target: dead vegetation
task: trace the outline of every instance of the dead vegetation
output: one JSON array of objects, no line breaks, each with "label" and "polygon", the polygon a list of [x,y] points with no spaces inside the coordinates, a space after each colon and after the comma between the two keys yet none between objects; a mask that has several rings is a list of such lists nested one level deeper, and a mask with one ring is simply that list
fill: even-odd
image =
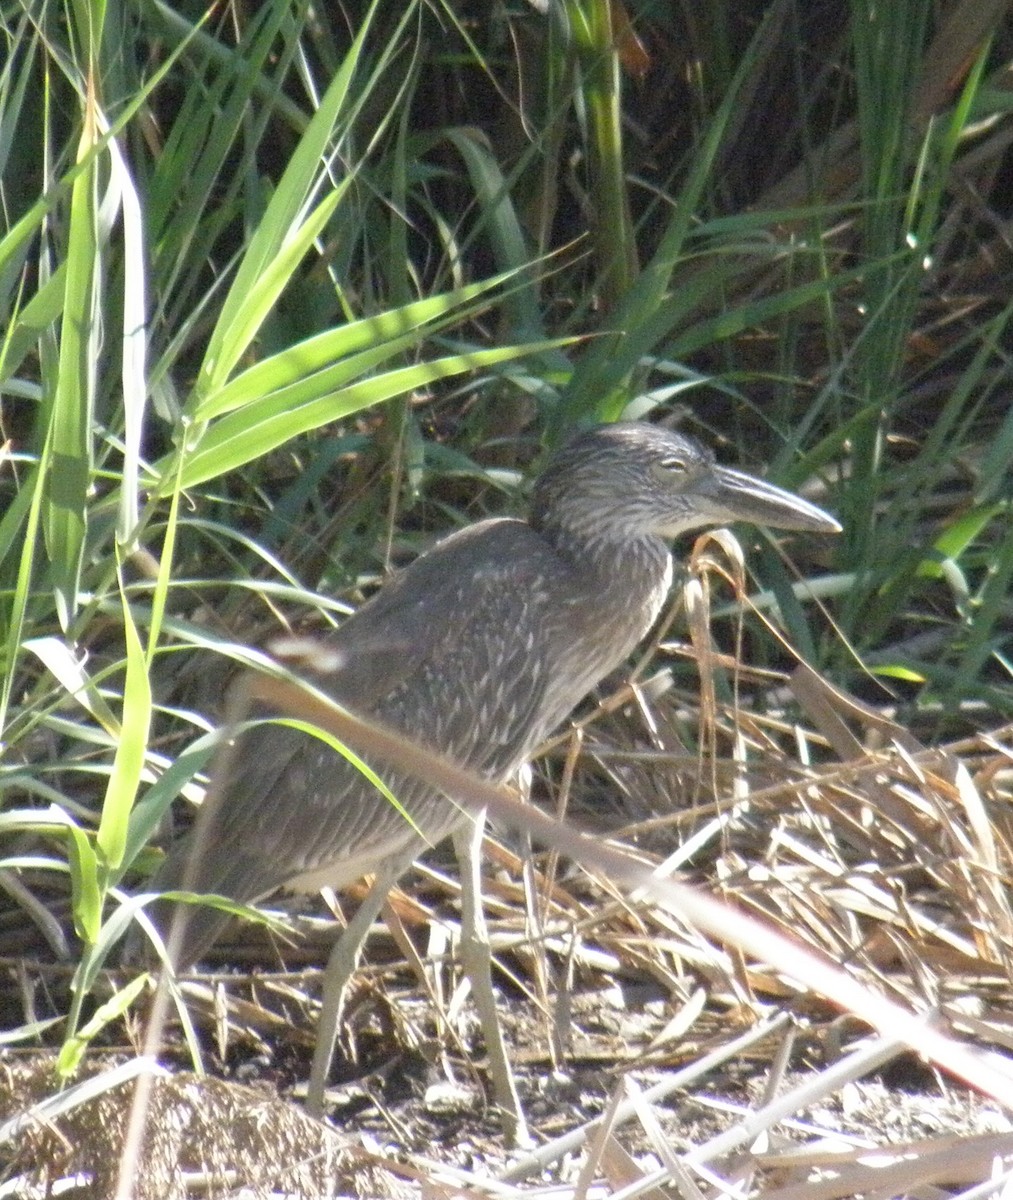
[{"label": "dead vegetation", "polygon": [[[367,951],[370,963],[348,1013],[346,1061],[331,1096],[337,1133],[311,1122],[289,1099],[305,1075],[315,1018],[317,963],[326,955],[333,917],[301,917],[305,941],[281,950],[263,931],[239,930],[248,973],[201,975],[180,988],[212,1076],[157,1073],[134,1168],[135,1195],[525,1194],[553,1183],[571,1194],[800,1197],[959,1195],[995,1176],[997,1191],[1013,1163],[1013,1122],[995,1092],[1013,1046],[1009,880],[1013,726],[929,749],[885,714],[836,691],[807,666],[779,679],[750,676],[698,635],[694,649],[704,679],[700,700],[672,685],[664,671],[615,692],[550,749],[538,796],[659,873],[693,881],[807,949],[814,963],[840,964],[878,1000],[893,1000],[909,1014],[910,1028],[891,1035],[849,1015],[841,997],[804,987],[794,965],[699,931],[676,910],[595,870],[579,870],[553,850],[527,855],[515,839],[490,845],[486,899],[502,974],[504,1017],[537,1150],[507,1154],[480,1087],[481,1050],[453,965],[456,886],[436,865],[419,873],[410,894],[396,894]],[[2,1100],[6,1195],[114,1195],[133,1088],[124,1082],[57,1115],[51,1065],[34,1054],[5,1065]],[[918,1058],[931,1030],[988,1053],[972,1086]],[[697,756],[681,743],[692,724],[711,752]],[[163,1062],[184,1060],[177,1025]],[[773,703],[780,696],[804,717],[792,720]]]}]

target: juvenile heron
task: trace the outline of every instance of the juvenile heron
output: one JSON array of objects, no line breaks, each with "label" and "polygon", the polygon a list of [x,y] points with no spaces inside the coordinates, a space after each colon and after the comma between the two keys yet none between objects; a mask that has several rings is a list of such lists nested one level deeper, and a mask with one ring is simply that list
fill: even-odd
[{"label": "juvenile heron", "polygon": [[[784,529],[830,533],[840,529],[833,517],[795,495],[716,463],[711,453],[687,436],[645,424],[620,422],[582,433],[555,455],[535,484],[529,519],[490,519],[448,537],[391,581],[328,639],[343,666],[318,682],[340,702],[497,781],[507,781],[596,684],[623,662],[654,624],[669,589],[674,568],[666,540],[700,527],[742,520]],[[310,1090],[311,1106],[321,1108],[343,984],[354,969],[360,945],[392,884],[426,845],[454,834],[463,871],[462,945],[487,1043],[496,1098],[515,1136],[524,1129],[495,1012],[477,890],[477,851],[482,829],[455,803],[422,779],[376,770],[410,815],[410,823],[362,774],[319,739],[287,726],[266,723],[241,737],[221,799],[204,831],[192,889],[254,903],[280,888],[340,887],[374,871],[378,881],[332,953]],[[228,917],[216,909],[201,906],[190,912],[178,964],[190,965],[211,945]],[[169,855],[152,884],[155,892],[179,888],[192,847],[186,838]]]}]

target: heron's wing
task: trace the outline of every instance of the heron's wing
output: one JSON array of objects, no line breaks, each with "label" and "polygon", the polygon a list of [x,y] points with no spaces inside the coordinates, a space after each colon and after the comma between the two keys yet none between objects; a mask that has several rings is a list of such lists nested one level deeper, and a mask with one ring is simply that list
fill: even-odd
[{"label": "heron's wing", "polygon": [[474,674],[481,668],[484,646],[497,642],[496,649],[508,654],[505,625],[482,631],[479,624],[498,608],[506,621],[531,622],[541,597],[531,592],[547,585],[546,572],[560,570],[561,563],[548,546],[526,523],[509,519],[496,519],[478,523],[447,538],[387,582],[374,596],[326,639],[340,661],[334,672],[318,677],[322,687],[359,712],[372,712],[399,687],[403,686],[428,664],[443,662],[450,650],[466,647],[476,654]]},{"label": "heron's wing", "polygon": [[[511,774],[544,734],[540,705],[551,668],[549,642],[540,636],[548,606],[558,601],[557,575],[567,570],[547,544],[523,522],[504,520],[483,523],[446,540],[395,578],[338,630],[332,641],[343,666],[318,682],[339,700],[494,778]],[[318,739],[284,726],[263,725],[240,738],[224,794],[202,835],[203,848],[194,889],[252,902],[305,873],[355,862],[352,878],[418,837],[401,814],[349,764]],[[391,776],[375,765],[430,840],[440,840],[458,820],[456,807],[421,781]],[[193,913],[181,962],[191,962],[212,942],[226,918],[212,909]],[[186,840],[172,851],[154,881],[156,890],[178,888],[190,849]]]}]

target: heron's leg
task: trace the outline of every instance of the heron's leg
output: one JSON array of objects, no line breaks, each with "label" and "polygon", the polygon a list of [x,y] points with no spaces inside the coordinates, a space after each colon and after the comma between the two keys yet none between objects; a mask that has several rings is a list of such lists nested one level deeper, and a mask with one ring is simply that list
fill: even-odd
[{"label": "heron's leg", "polygon": [[463,966],[469,978],[487,1048],[494,1099],[500,1112],[506,1135],[517,1146],[531,1143],[503,1039],[491,977],[492,956],[481,898],[481,851],[485,820],[484,812],[477,815],[454,833],[454,844],[460,868],[462,891],[461,957]]},{"label": "heron's leg", "polygon": [[384,862],[378,870],[373,885],[352,919],[339,936],[331,952],[324,972],[322,988],[322,1004],[306,1100],[307,1109],[311,1115],[322,1118],[325,1105],[325,1094],[338,1032],[345,988],[357,967],[362,946],[370,928],[395,882],[407,869],[414,857],[414,853],[408,856],[399,855]]}]

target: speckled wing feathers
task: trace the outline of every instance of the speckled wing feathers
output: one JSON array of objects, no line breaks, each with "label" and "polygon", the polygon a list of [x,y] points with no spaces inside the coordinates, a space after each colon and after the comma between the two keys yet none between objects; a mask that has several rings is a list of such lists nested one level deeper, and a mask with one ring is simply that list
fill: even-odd
[{"label": "speckled wing feathers", "polygon": [[[315,680],[339,700],[497,779],[511,775],[545,733],[537,717],[548,671],[550,643],[534,634],[548,627],[549,581],[569,569],[525,523],[500,519],[475,526],[445,541],[393,580],[328,640],[346,659],[334,676]],[[203,843],[215,847],[200,863],[195,888],[251,902],[307,873],[333,866],[335,884],[349,881],[392,853],[419,843],[419,835],[377,790],[323,741],[282,725],[264,724],[243,735],[233,757],[233,773]],[[421,780],[395,776],[374,764],[428,841],[438,842],[459,822],[460,810]],[[192,961],[213,940],[225,918],[212,910],[198,910],[191,916],[182,962]],[[153,884],[156,891],[178,887],[190,847],[187,839],[170,854]]]}]

